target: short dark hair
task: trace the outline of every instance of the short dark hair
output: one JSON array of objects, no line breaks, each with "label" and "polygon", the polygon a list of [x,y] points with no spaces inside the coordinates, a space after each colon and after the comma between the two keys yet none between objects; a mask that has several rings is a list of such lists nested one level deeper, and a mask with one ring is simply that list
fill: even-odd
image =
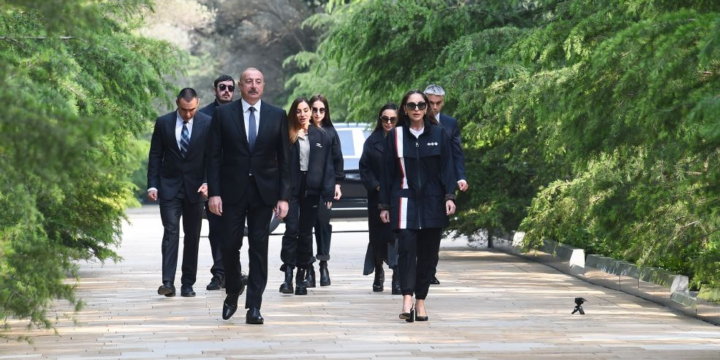
[{"label": "short dark hair", "polygon": [[217,88],[219,82],[232,81],[234,86],[235,82],[234,80],[231,76],[227,75],[222,75],[220,76],[214,80],[214,88]]},{"label": "short dark hair", "polygon": [[177,99],[183,99],[188,102],[192,101],[193,99],[198,98],[197,92],[192,88],[183,88],[178,94]]}]

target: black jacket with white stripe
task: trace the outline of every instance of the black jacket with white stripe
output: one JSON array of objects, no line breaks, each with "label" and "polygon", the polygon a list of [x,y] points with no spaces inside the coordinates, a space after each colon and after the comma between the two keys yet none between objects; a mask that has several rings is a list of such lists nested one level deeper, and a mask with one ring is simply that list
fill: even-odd
[{"label": "black jacket with white stripe", "polygon": [[406,126],[398,126],[387,135],[383,158],[384,173],[381,180],[379,209],[389,210],[391,224],[394,230],[405,229],[441,228],[449,226],[445,208],[445,201],[455,199],[456,181],[450,139],[441,126],[435,125],[426,119],[423,132],[416,138]]}]

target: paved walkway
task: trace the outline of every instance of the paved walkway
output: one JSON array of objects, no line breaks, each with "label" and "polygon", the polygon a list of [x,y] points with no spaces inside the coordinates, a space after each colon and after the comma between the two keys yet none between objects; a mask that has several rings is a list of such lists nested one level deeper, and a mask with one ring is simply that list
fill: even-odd
[{"label": "paved walkway", "polygon": [[[279,258],[280,236],[272,236],[270,277],[262,310],[267,324],[254,326],[244,324],[244,311],[240,310],[230,322],[220,318],[223,293],[206,291],[204,287],[209,280],[210,254],[206,237],[202,239],[196,298],[165,298],[155,294],[160,281],[160,239],[162,231],[157,206],[129,211],[132,225],[127,225],[120,254],[126,259],[119,264],[83,264],[78,294],[87,304],[76,316],[77,325],[61,317],[56,333],[33,330],[34,344],[0,340],[0,359],[281,359],[344,358],[355,359],[388,358],[440,359],[455,358],[500,359],[720,359],[720,328],[673,313],[667,309],[626,294],[591,285],[542,265],[501,253],[471,250],[461,241],[444,241],[438,276],[443,284],[432,287],[427,302],[429,323],[407,323],[396,318],[401,308],[401,296],[371,292],[372,277],[362,277],[362,261],[368,233],[337,233],[333,239],[333,257],[330,267],[333,286],[310,289],[308,297],[281,295],[277,290],[282,280]],[[588,299],[585,316],[570,315],[576,295]],[[336,222],[336,229],[366,229],[365,222]],[[24,334],[21,324],[15,324],[15,335]]]}]

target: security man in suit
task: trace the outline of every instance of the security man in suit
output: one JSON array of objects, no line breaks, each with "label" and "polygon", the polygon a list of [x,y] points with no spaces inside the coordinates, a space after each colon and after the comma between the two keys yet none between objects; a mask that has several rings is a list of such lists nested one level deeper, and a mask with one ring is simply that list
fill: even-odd
[{"label": "security man in suit", "polygon": [[263,293],[267,284],[268,270],[268,247],[269,229],[273,211],[279,219],[286,217],[291,194],[290,173],[290,151],[287,116],[284,110],[261,100],[264,88],[264,76],[257,68],[247,68],[240,77],[241,99],[217,108],[211,122],[211,132],[208,144],[208,186],[210,211],[222,218],[223,236],[222,258],[226,274],[226,297],[223,303],[223,319],[229,320],[236,311],[238,299],[244,290],[239,271],[239,251],[242,245],[246,218],[248,223],[249,265],[246,304],[246,324],[264,324],[260,311]]},{"label": "security man in suit", "polygon": [[[468,190],[468,185],[465,174],[464,157],[461,140],[461,136],[456,118],[440,113],[444,105],[445,91],[441,86],[432,84],[428,86],[424,91],[430,102],[430,108],[435,118],[444,129],[451,139],[452,143],[451,145],[452,149],[453,161],[455,165],[455,174],[457,181],[458,189],[464,192]],[[435,275],[436,269],[432,277],[431,284],[436,285],[441,284]]]},{"label": "security man in suit", "polygon": [[201,227],[203,203],[207,196],[207,185],[205,179],[206,157],[206,141],[210,124],[210,116],[197,112],[198,98],[196,91],[191,88],[183,88],[176,98],[177,110],[160,117],[156,121],[150,147],[148,169],[148,198],[152,201],[160,200],[160,210],[164,231],[162,243],[162,284],[158,290],[158,294],[170,297],[176,294],[174,283],[178,257],[180,218],[183,222],[184,240],[181,285],[181,297],[195,297],[193,286],[196,280],[199,242]]}]

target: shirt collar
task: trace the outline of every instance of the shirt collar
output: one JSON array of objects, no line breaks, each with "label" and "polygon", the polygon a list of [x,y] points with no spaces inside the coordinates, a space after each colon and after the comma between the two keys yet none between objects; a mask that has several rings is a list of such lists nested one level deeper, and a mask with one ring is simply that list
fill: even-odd
[{"label": "shirt collar", "polygon": [[[184,119],[180,116],[179,111],[176,111],[176,122],[183,123],[184,123]],[[193,124],[194,117],[188,121],[189,126]]]},{"label": "shirt collar", "polygon": [[241,98],[241,102],[243,109],[243,113],[248,112],[248,110],[251,106],[254,107],[258,114],[260,111],[262,100],[259,100],[255,105],[251,105]]}]

